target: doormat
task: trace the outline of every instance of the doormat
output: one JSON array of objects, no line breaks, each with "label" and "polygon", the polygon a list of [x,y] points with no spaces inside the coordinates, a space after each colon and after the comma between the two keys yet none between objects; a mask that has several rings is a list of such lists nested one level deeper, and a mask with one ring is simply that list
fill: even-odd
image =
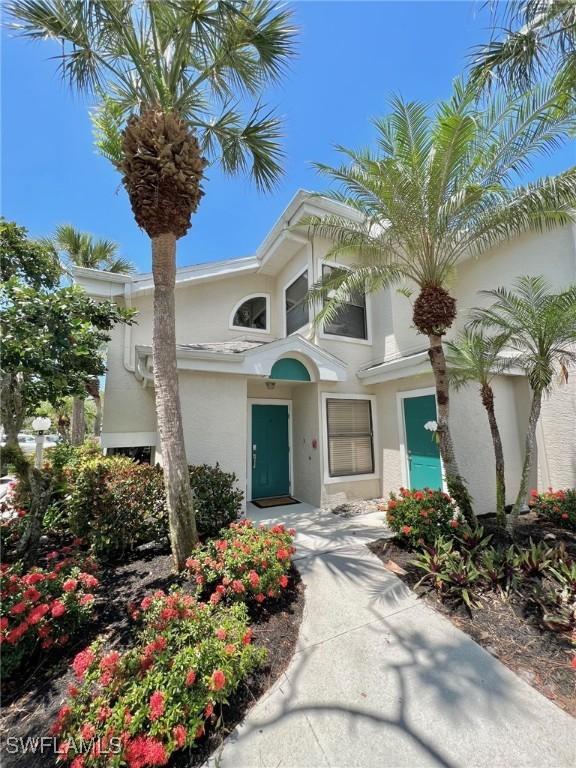
[{"label": "doormat", "polygon": [[263,498],[251,501],[255,506],[259,508],[264,509],[277,506],[284,506],[296,504],[300,503],[299,501],[290,496],[284,496],[280,497]]}]

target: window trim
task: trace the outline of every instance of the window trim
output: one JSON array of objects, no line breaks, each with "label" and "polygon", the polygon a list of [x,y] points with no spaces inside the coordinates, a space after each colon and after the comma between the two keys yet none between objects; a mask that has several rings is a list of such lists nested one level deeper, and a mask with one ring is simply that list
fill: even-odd
[{"label": "window trim", "polygon": [[292,335],[297,334],[305,328],[310,327],[310,307],[309,310],[309,318],[307,322],[289,334],[288,335],[287,328],[286,292],[304,273],[308,272],[307,280],[308,288],[310,290],[310,274],[309,265],[307,264],[300,269],[300,270],[293,274],[289,281],[283,286],[282,297],[283,297],[282,310],[282,319],[283,337],[287,338]]},{"label": "window trim", "polygon": [[[380,479],[380,459],[378,433],[377,406],[377,399],[375,395],[351,393],[321,392],[321,414],[323,441],[323,472],[325,485],[339,483],[351,482],[376,479]],[[354,399],[370,401],[371,407],[372,431],[372,446],[374,461],[374,469],[373,473],[331,476],[329,466],[329,445],[327,403],[328,399]]]},{"label": "window trim", "polygon": [[[271,321],[271,297],[270,293],[258,292],[243,297],[235,304],[229,317],[229,330],[238,330],[249,333],[266,334],[270,335]],[[243,326],[234,325],[233,321],[236,313],[238,310],[245,302],[256,298],[265,298],[266,302],[266,325],[265,329],[260,329]]]},{"label": "window trim", "polygon": [[[365,292],[365,298],[366,304],[365,308],[366,316],[366,339],[355,338],[351,337],[332,334],[325,332],[323,323],[319,329],[319,338],[326,340],[333,340],[341,342],[352,343],[364,345],[372,345],[372,324],[371,320],[372,312],[372,299],[371,294]],[[350,267],[345,264],[338,263],[325,259],[319,261],[320,269],[320,274],[322,277],[324,266],[350,271]]]}]

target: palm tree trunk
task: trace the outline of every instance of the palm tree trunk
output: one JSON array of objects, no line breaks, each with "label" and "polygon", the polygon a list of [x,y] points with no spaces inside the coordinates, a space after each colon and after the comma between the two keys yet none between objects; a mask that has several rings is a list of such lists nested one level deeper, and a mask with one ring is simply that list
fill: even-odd
[{"label": "palm tree trunk", "polygon": [[525,449],[524,460],[519,490],[512,512],[512,525],[519,514],[521,508],[526,502],[531,469],[535,444],[535,432],[541,409],[542,395],[542,391],[534,391],[530,410],[527,433],[525,440]]},{"label": "palm tree trunk", "polygon": [[160,437],[169,520],[171,546],[175,568],[179,571],[183,569],[186,561],[198,539],[188,468],[186,459],[177,374],[175,322],[175,269],[176,237],[169,232],[152,238],[152,254],[154,289],[153,368],[158,429]]},{"label": "palm tree trunk", "polygon": [[488,383],[481,386],[481,395],[482,401],[487,413],[492,439],[495,458],[496,476],[496,516],[497,524],[502,527],[506,525],[505,502],[506,495],[505,484],[505,470],[504,457],[502,443],[498,425],[496,420],[494,406],[494,395],[492,387]]},{"label": "palm tree trunk", "polygon": [[429,338],[429,348],[428,352],[435,380],[437,407],[437,430],[440,451],[449,492],[456,502],[466,520],[471,524],[475,524],[476,520],[472,507],[470,496],[458,467],[449,426],[449,385],[446,362],[441,335],[431,334]]},{"label": "palm tree trunk", "polygon": [[71,425],[71,443],[76,446],[80,445],[84,442],[85,436],[85,408],[84,399],[76,396],[73,399],[73,403]]}]

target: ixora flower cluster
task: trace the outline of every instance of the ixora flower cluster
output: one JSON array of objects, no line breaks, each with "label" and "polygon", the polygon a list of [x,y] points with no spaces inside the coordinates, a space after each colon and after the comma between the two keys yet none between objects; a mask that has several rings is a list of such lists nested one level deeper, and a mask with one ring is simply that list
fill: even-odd
[{"label": "ixora flower cluster", "polygon": [[422,490],[412,491],[401,487],[398,496],[392,492],[387,505],[387,522],[391,529],[413,545],[424,543],[432,544],[438,536],[453,533],[462,523],[454,501],[449,495],[441,491],[426,488]]},{"label": "ixora flower cluster", "polygon": [[84,556],[70,545],[47,555],[48,567],[35,567],[23,573],[19,564],[0,566],[0,592],[2,600],[0,624],[0,636],[2,644],[2,659],[3,675],[10,676],[39,645],[43,649],[66,645],[74,633],[89,620],[93,611],[94,592],[99,583],[94,574],[97,565],[92,558]]},{"label": "ixora flower cluster", "polygon": [[295,549],[293,545],[294,529],[287,529],[281,524],[270,527],[255,527],[249,520],[242,520],[221,531],[221,538],[213,540],[195,550],[193,556],[185,563],[197,587],[197,595],[207,595],[210,602],[216,604],[225,598],[231,600],[264,602],[268,598],[276,598],[289,583],[288,574]]},{"label": "ixora flower cluster", "polygon": [[168,594],[158,591],[142,600],[140,614],[141,626],[134,647],[122,654],[116,651],[105,652],[98,641],[76,656],[72,665],[78,683],[69,688],[69,700],[60,710],[52,731],[59,739],[59,758],[74,768],[115,767],[141,768],[165,765],[174,751],[190,746],[203,735],[206,725],[215,718],[215,707],[226,700],[245,678],[266,660],[266,651],[252,646],[246,605],[218,606],[199,602],[191,595],[180,590]]},{"label": "ixora flower cluster", "polygon": [[536,490],[532,490],[530,494],[529,506],[540,515],[548,519],[558,525],[576,531],[576,489],[554,490],[551,487],[546,492],[540,493]]}]

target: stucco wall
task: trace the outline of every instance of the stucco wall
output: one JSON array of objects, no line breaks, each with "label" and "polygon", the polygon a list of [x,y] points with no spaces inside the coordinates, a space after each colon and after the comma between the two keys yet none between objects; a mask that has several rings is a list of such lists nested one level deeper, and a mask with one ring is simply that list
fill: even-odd
[{"label": "stucco wall", "polygon": [[[293,405],[292,409],[293,465],[293,495],[298,499],[314,505],[319,505],[321,500],[321,469],[320,432],[318,408],[318,384],[306,384],[292,387],[292,397]],[[312,443],[316,439],[316,448]]]},{"label": "stucco wall", "polygon": [[556,488],[576,487],[576,370],[571,370],[568,384],[556,384],[552,396],[544,398],[537,437],[538,451],[538,487],[542,489],[550,486]]},{"label": "stucco wall", "polygon": [[[108,349],[102,429],[105,443],[106,433],[156,432],[156,424],[154,394],[152,388],[144,389],[141,383],[136,380],[135,375],[124,368],[123,357],[123,348],[124,330],[123,326],[116,326],[111,333],[112,337]],[[130,445],[135,443],[126,443]]]},{"label": "stucco wall", "polygon": [[184,433],[186,446],[186,452],[189,463],[203,463],[214,464],[218,462],[225,471],[237,473],[239,487],[244,491],[246,484],[247,396],[247,386],[245,377],[192,372],[180,373],[179,381]]}]

